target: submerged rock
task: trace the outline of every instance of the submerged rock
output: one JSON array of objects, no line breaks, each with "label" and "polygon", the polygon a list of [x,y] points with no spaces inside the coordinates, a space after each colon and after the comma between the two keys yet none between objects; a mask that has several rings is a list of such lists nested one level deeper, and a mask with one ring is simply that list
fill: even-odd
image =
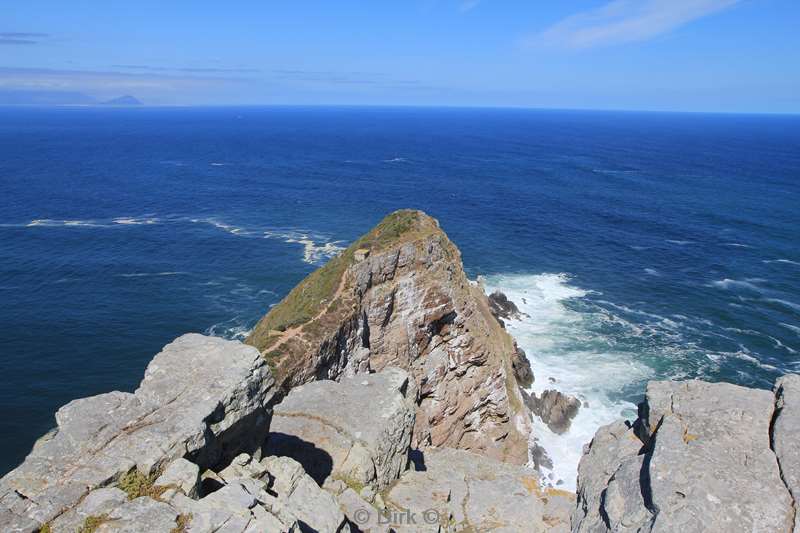
[{"label": "submerged rock", "polygon": [[470,283],[463,270],[459,252],[434,219],[419,211],[405,210],[395,212],[327,264],[307,277],[261,320],[246,342],[257,347],[274,368],[282,393],[306,382],[379,371],[392,365],[409,371],[419,390],[413,439],[415,447],[444,446],[468,449],[513,462],[526,463],[530,421],[515,378],[512,362],[515,352],[513,340],[492,316],[487,298],[478,284]]},{"label": "submerged rock", "polygon": [[[792,532],[795,522],[795,503],[792,497],[792,485],[797,478],[796,445],[800,436],[800,411],[796,402],[800,378],[788,377],[779,381],[775,395],[769,392],[722,383],[711,384],[699,381],[648,383],[646,401],[641,405],[639,418],[630,426],[620,422],[600,428],[581,461],[578,480],[578,506],[573,515],[574,532],[643,531],[727,532],[731,531]],[[774,423],[776,400],[779,406]]]}]

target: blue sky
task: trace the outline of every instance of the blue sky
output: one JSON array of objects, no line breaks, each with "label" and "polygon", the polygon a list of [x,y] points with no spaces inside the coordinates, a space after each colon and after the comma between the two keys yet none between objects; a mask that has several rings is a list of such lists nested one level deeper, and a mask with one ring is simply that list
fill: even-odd
[{"label": "blue sky", "polygon": [[513,0],[291,1],[191,2],[187,1],[83,2],[5,0],[0,25],[0,94],[70,94],[105,99],[129,93],[153,105],[321,104],[512,106],[552,108],[629,109],[743,112],[800,112],[800,0],[635,0],[517,1]]}]

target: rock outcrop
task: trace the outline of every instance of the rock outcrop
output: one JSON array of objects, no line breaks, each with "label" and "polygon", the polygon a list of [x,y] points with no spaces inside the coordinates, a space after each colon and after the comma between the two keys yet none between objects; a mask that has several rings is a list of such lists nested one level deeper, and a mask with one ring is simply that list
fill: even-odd
[{"label": "rock outcrop", "polygon": [[713,384],[699,381],[648,383],[645,403],[640,406],[639,418],[631,425],[620,422],[601,428],[587,449],[579,467],[578,505],[573,516],[573,532],[638,531],[728,532],[732,531],[777,532],[796,531],[795,521],[797,480],[799,476],[797,443],[800,438],[800,377],[788,376],[778,381],[775,393],[722,383]]},{"label": "rock outcrop", "polygon": [[513,301],[509,300],[505,294],[499,291],[493,291],[488,297],[491,312],[502,324],[504,319],[519,319],[521,316],[521,312]]},{"label": "rock outcrop", "polygon": [[57,428],[40,439],[24,463],[0,480],[0,518],[5,530],[33,530],[72,509],[86,498],[90,491],[113,484],[128,472],[135,471],[147,478],[175,459],[187,458],[204,469],[223,463],[242,451],[256,451],[266,436],[269,425],[268,404],[274,393],[274,381],[265,362],[257,350],[239,343],[193,334],[177,338],[152,360],[138,389],[133,393],[113,392],[70,402],[56,413]]},{"label": "rock outcrop", "polygon": [[461,450],[432,448],[425,451],[423,470],[407,472],[384,496],[386,507],[397,514],[406,510],[417,522],[415,531],[486,531],[516,533],[520,532],[569,531],[569,514],[575,504],[574,495],[564,491],[540,488],[538,473],[531,469],[496,461]]},{"label": "rock outcrop", "polygon": [[321,484],[338,479],[350,486],[378,492],[383,490],[407,469],[417,396],[416,385],[405,370],[390,367],[377,374],[365,374],[343,378],[340,382],[318,381],[295,387],[275,409],[267,445],[267,454],[293,457]]},{"label": "rock outcrop", "polygon": [[357,373],[376,372],[392,365],[407,370],[413,377],[419,392],[413,443],[415,447],[444,446],[459,448],[517,463],[526,463],[528,456],[529,413],[523,403],[512,365],[515,350],[513,341],[491,314],[486,296],[478,285],[470,283],[463,270],[458,250],[432,218],[419,211],[403,210],[389,215],[380,224],[323,267],[311,274],[261,320],[246,342],[257,347],[267,358],[284,393],[294,386],[320,379],[336,379]]},{"label": "rock outcrop", "polygon": [[523,393],[526,404],[533,413],[540,417],[550,430],[560,435],[569,429],[572,420],[577,414],[581,405],[581,401],[572,396],[565,394],[553,389],[544,390],[539,397],[534,393]]}]

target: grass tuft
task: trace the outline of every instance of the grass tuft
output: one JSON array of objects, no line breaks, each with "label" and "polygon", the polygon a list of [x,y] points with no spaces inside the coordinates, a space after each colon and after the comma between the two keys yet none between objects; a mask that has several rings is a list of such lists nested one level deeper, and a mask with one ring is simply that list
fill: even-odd
[{"label": "grass tuft", "polygon": [[103,524],[108,521],[108,516],[105,514],[101,515],[95,516],[88,516],[85,520],[82,526],[79,528],[77,533],[93,533]]}]

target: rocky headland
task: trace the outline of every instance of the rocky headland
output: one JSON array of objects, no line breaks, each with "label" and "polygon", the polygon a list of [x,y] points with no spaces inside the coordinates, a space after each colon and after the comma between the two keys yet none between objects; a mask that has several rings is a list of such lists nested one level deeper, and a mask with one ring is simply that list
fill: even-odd
[{"label": "rocky headland", "polygon": [[502,325],[520,311],[503,294],[486,295],[480,284],[466,279],[459,252],[434,219],[416,210],[396,211],[326,265],[307,277],[261,320],[245,343],[194,334],[180,336],[153,358],[134,393],[113,392],[70,402],[56,413],[57,427],[39,440],[23,463],[0,480],[0,529],[5,532],[227,532],[608,531],[799,531],[795,515],[800,483],[800,375],[783,376],[772,391],[696,381],[650,383],[636,419],[600,427],[580,462],[577,494],[544,487],[534,466],[547,458],[534,442],[537,425],[546,424],[554,431],[566,431],[581,402],[552,388],[538,396],[527,392],[535,378],[528,359]]}]

